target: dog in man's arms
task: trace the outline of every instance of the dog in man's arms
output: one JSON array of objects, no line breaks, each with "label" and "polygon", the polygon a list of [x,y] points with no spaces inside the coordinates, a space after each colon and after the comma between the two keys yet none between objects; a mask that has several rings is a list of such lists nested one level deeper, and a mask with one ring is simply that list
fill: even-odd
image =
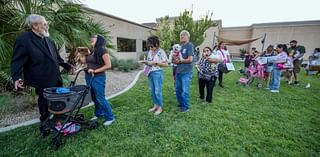
[{"label": "dog in man's arms", "polygon": [[88,47],[78,47],[77,49],[76,47],[75,58],[76,64],[76,68],[75,72],[78,72],[80,69],[85,68],[86,64],[86,55],[87,57],[90,53],[90,51]]}]

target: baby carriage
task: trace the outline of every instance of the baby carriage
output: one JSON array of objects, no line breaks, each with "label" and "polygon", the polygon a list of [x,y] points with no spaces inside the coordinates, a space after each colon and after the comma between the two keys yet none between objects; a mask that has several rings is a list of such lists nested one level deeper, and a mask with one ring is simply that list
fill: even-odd
[{"label": "baby carriage", "polygon": [[61,139],[61,135],[65,136],[79,132],[81,128],[85,128],[86,127],[90,129],[94,129],[98,127],[98,121],[85,121],[84,115],[79,113],[82,106],[89,104],[91,101],[90,90],[90,86],[84,85],[75,85],[77,79],[80,72],[85,70],[83,69],[78,71],[74,80],[75,81],[71,81],[70,86],[67,88],[58,87],[46,88],[43,93],[48,102],[48,110],[51,115],[45,122],[46,128],[49,128],[48,132],[53,131],[52,145],[54,149],[58,149],[62,143]]},{"label": "baby carriage", "polygon": [[244,70],[245,77],[240,77],[238,81],[237,80],[237,84],[241,84],[247,86],[248,86],[253,82],[256,77],[257,81],[257,87],[260,88],[262,87],[262,83],[264,79],[264,65],[258,63],[254,61],[252,61],[249,66],[249,67]]}]

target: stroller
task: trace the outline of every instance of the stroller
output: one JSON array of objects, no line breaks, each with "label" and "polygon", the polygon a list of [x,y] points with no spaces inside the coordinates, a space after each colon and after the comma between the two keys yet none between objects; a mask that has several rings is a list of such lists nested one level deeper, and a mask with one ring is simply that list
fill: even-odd
[{"label": "stroller", "polygon": [[77,72],[75,79],[70,84],[68,88],[55,87],[49,88],[44,89],[44,96],[48,102],[48,110],[51,114],[48,118],[43,125],[46,125],[47,132],[53,131],[52,145],[55,150],[59,148],[62,143],[61,135],[65,136],[79,132],[81,128],[85,128],[86,127],[90,129],[95,129],[99,126],[97,121],[85,121],[84,115],[79,113],[80,109],[85,105],[89,104],[91,101],[90,90],[90,86],[84,85],[75,85],[77,79],[80,72],[85,70],[83,68]]},{"label": "stroller", "polygon": [[240,77],[238,81],[235,83],[240,84],[247,86],[249,86],[252,82],[253,84],[254,79],[256,78],[258,82],[257,83],[257,87],[260,88],[261,88],[263,83],[264,77],[264,65],[260,64],[257,62],[253,60],[250,64],[245,70],[240,72],[240,73],[244,73],[245,77]]},{"label": "stroller", "polygon": [[314,74],[319,75],[320,73],[320,48],[316,48],[314,52],[310,57],[309,55],[309,62],[307,64],[306,69],[307,75],[312,75]]}]

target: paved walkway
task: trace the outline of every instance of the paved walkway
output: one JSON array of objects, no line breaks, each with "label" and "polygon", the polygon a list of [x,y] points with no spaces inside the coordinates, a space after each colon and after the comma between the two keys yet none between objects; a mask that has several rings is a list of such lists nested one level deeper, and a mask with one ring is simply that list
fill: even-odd
[{"label": "paved walkway", "polygon": [[[135,85],[142,71],[138,70],[126,73],[120,72],[107,72],[107,85],[106,90],[107,96],[108,94],[107,99],[110,99],[119,95],[127,91]],[[40,122],[39,121],[39,119],[34,117],[39,117],[38,111],[36,108],[36,110],[28,114],[32,114],[33,118],[30,120],[24,121],[17,124],[14,124],[6,127],[0,128],[0,133],[3,132],[9,131],[19,127],[26,126]],[[79,80],[78,84],[82,84],[84,83],[83,79],[84,75],[80,75],[78,79]],[[85,108],[93,105],[94,104],[90,104],[82,108]]]}]

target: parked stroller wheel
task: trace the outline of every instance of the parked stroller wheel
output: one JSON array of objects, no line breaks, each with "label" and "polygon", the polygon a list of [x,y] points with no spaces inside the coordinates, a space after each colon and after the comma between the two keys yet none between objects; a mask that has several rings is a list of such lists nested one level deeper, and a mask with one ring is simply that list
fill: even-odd
[{"label": "parked stroller wheel", "polygon": [[97,121],[95,120],[93,121],[89,121],[88,124],[88,128],[92,130],[96,129],[99,125]]},{"label": "parked stroller wheel", "polygon": [[80,114],[76,116],[76,120],[82,122],[86,121],[85,120],[84,115],[82,114]]},{"label": "parked stroller wheel", "polygon": [[52,146],[54,150],[60,149],[58,148],[60,147],[62,143],[60,138],[58,136],[57,138],[53,138],[52,141]]},{"label": "parked stroller wheel", "polygon": [[78,114],[78,117],[82,117],[80,118],[84,119],[84,114]]}]

